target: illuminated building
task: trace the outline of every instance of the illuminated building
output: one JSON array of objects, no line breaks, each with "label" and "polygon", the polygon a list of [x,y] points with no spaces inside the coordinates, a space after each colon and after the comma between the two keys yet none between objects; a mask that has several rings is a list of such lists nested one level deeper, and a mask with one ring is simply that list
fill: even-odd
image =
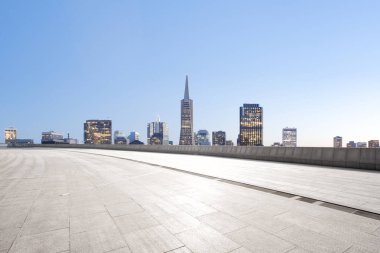
[{"label": "illuminated building", "polygon": [[346,146],[348,147],[346,148],[356,148],[357,146],[357,144],[353,141],[349,141]]},{"label": "illuminated building", "polygon": [[263,108],[258,105],[260,104],[244,104],[240,109],[240,130],[238,138],[238,146],[263,146]]},{"label": "illuminated building", "polygon": [[368,147],[371,148],[379,148],[379,140],[372,140],[368,141]]},{"label": "illuminated building", "polygon": [[139,141],[140,139],[140,134],[138,132],[132,131],[128,137],[128,139],[130,144],[135,141]]},{"label": "illuminated building", "polygon": [[357,148],[367,148],[367,142],[357,142],[356,145]]},{"label": "illuminated building", "polygon": [[226,145],[226,132],[222,131],[216,131],[212,132],[212,145]]},{"label": "illuminated building", "polygon": [[193,100],[189,98],[188,78],[186,75],[186,81],[185,88],[184,99],[181,100],[181,121],[180,138],[179,145],[193,145]]},{"label": "illuminated building", "polygon": [[334,136],[333,143],[333,147],[336,148],[342,148],[343,144],[343,140],[341,136],[336,136],[335,138]]},{"label": "illuminated building", "polygon": [[156,122],[152,122],[147,124],[147,144],[154,145],[169,145],[169,142],[168,127],[166,123],[160,121],[159,116]]},{"label": "illuminated building", "polygon": [[287,128],[283,128],[282,135],[282,146],[287,147],[296,147],[297,145],[297,129],[295,128],[291,128],[285,127]]},{"label": "illuminated building", "polygon": [[84,124],[84,143],[87,144],[112,144],[112,121],[110,120],[87,120]]},{"label": "illuminated building", "polygon": [[125,134],[124,131],[116,130],[114,133],[114,144],[122,144],[126,145],[127,143],[127,139]]},{"label": "illuminated building", "polygon": [[64,139],[62,134],[53,131],[49,131],[47,132],[42,132],[41,144],[65,144]]},{"label": "illuminated building", "polygon": [[209,132],[206,130],[199,130],[197,133],[197,145],[208,145],[209,147],[210,143],[209,136]]},{"label": "illuminated building", "polygon": [[5,142],[7,145],[10,141],[18,139],[17,138],[17,130],[15,128],[9,127],[11,128],[6,128],[5,131]]}]

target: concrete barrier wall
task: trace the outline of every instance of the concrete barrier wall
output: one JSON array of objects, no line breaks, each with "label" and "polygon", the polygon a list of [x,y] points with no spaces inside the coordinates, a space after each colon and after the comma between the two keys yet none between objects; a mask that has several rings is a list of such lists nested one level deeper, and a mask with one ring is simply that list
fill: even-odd
[{"label": "concrete barrier wall", "polygon": [[101,149],[135,151],[168,153],[183,154],[202,155],[224,157],[269,161],[293,163],[351,168],[373,170],[380,170],[380,149],[364,148],[333,148],[301,147],[294,148],[286,147],[258,147],[224,146],[162,146],[140,145],[90,145],[86,144],[68,145],[57,144],[47,145],[36,144],[32,147],[61,148]]}]

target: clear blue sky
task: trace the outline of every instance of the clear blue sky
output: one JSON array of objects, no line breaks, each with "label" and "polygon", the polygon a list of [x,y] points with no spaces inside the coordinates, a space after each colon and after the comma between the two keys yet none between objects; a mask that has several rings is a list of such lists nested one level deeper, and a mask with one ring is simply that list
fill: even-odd
[{"label": "clear blue sky", "polygon": [[[259,103],[264,109],[264,144],[268,145],[281,140],[281,129],[286,126],[298,128],[299,146],[331,146],[333,136],[342,135],[345,144],[348,140],[363,141],[380,138],[379,96],[380,84],[380,1],[325,0],[311,1],[304,0],[234,1],[180,1],[64,0],[26,1],[2,0],[0,4],[0,129],[12,126],[18,128],[19,138],[32,138],[39,143],[42,131],[54,130],[83,140],[83,122],[87,119],[113,119],[114,130],[139,131],[146,142],[146,123],[156,120],[157,114],[169,124],[171,140],[178,144],[180,124],[180,100],[183,96],[185,75],[189,75],[190,95],[194,102],[194,128],[211,131],[224,130],[235,143],[239,129],[239,107],[244,103]],[[0,142],[5,141],[2,131]]]}]

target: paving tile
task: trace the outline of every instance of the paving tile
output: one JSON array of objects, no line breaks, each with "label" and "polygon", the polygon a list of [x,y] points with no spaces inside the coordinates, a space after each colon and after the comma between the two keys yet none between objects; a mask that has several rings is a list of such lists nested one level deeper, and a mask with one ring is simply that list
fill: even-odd
[{"label": "paving tile", "polygon": [[15,205],[16,206],[12,206],[0,207],[0,230],[2,230],[12,228],[21,228],[24,223],[28,213],[29,209],[30,208],[19,208],[19,206]]},{"label": "paving tile", "polygon": [[112,228],[116,227],[112,219],[109,215],[109,214],[104,212],[102,213],[98,213],[89,215],[79,216],[74,217],[70,218],[70,232],[73,233],[77,233],[81,232],[94,230],[102,228],[106,228],[107,227]]},{"label": "paving tile", "polygon": [[229,252],[242,246],[232,241],[228,238],[209,227],[202,225],[196,228],[190,229],[176,235],[176,237],[186,245],[191,251],[195,253],[202,252]]},{"label": "paving tile", "polygon": [[0,231],[0,251],[3,250],[8,250],[11,246],[13,242],[16,238],[21,229],[17,228],[9,228],[11,229],[1,230]]},{"label": "paving tile", "polygon": [[250,227],[243,228],[225,235],[235,242],[245,247],[245,248],[254,252],[285,252],[294,248],[295,248],[295,245],[288,242],[271,234],[260,229],[249,226]]},{"label": "paving tile", "polygon": [[109,227],[88,231],[77,233],[70,233],[70,242],[71,252],[107,252],[113,250],[119,249],[127,246],[124,240],[116,227],[113,228]]},{"label": "paving tile", "polygon": [[177,207],[165,201],[160,200],[158,201],[154,201],[153,203],[145,204],[143,206],[144,209],[148,211],[151,215],[155,217],[166,216],[176,213],[180,211]]},{"label": "paving tile", "polygon": [[106,205],[106,207],[109,212],[113,217],[129,214],[141,212],[145,211],[144,210],[140,205],[133,201],[128,201],[130,202],[126,202],[109,205]]},{"label": "paving tile", "polygon": [[65,251],[69,250],[69,229],[60,229],[62,230],[57,230],[39,234],[30,236],[26,236],[17,238],[9,252],[12,253],[21,252],[19,253],[38,252],[44,253],[42,252],[52,253]]},{"label": "paving tile", "polygon": [[366,249],[364,249],[358,246],[354,245],[352,246],[347,250],[343,252],[346,253],[370,253],[379,252],[378,249],[375,251],[369,251]]},{"label": "paving tile", "polygon": [[247,226],[245,223],[227,214],[220,212],[214,212],[216,213],[212,213],[201,216],[198,217],[199,220],[215,229],[217,231],[223,234],[231,232]]},{"label": "paving tile", "polygon": [[106,253],[131,253],[130,249],[128,247],[124,247],[119,249],[109,251]]},{"label": "paving tile", "polygon": [[331,238],[344,242],[348,244],[354,244],[361,248],[369,251],[376,252],[380,247],[380,242],[379,237],[368,233],[357,230],[355,228],[340,226],[342,227],[334,226],[328,226],[324,225],[320,230],[320,234],[324,235]]},{"label": "paving tile", "polygon": [[84,205],[70,206],[69,213],[71,218],[74,217],[79,216],[90,215],[98,213],[105,212],[106,210],[105,205],[99,202],[91,202],[89,203],[85,201],[83,204]]},{"label": "paving tile", "polygon": [[106,253],[131,253],[130,249],[128,247],[124,247],[119,249],[109,251]]},{"label": "paving tile", "polygon": [[268,232],[277,232],[282,230],[293,225],[293,224],[289,223],[289,222],[278,219],[276,219],[273,215],[269,214],[259,211],[254,211],[239,217],[239,219],[256,227]]},{"label": "paving tile", "polygon": [[119,228],[121,230],[122,234],[126,234],[134,231],[144,229],[150,227],[159,225],[159,223],[150,215],[146,212],[139,212],[141,213],[137,213],[128,215],[119,216],[114,218],[116,224]]},{"label": "paving tile", "polygon": [[193,202],[183,204],[178,206],[178,208],[194,217],[200,216],[214,212],[218,211],[216,210],[210,206],[209,206],[197,201],[193,201]]},{"label": "paving tile", "polygon": [[165,252],[185,246],[181,242],[162,226],[156,226],[140,230],[130,233],[124,235],[127,242],[133,253],[134,252],[149,253],[153,253],[157,252],[158,253]]},{"label": "paving tile", "polygon": [[187,247],[183,246],[184,247],[180,247],[180,248],[169,251],[167,252],[170,253],[192,253]]},{"label": "paving tile", "polygon": [[300,227],[296,225],[293,226],[285,229],[277,233],[276,235],[301,247],[307,250],[314,252],[343,252],[349,248],[353,243],[347,243],[312,231]]},{"label": "paving tile", "polygon": [[180,212],[175,214],[170,215],[162,216],[157,217],[156,220],[160,222],[163,226],[171,232],[171,233],[176,234],[192,228],[196,227],[200,224],[199,220],[195,218],[184,212]]},{"label": "paving tile", "polygon": [[[291,250],[286,252],[287,253],[310,253],[310,251],[308,251],[302,248],[298,247],[295,248]],[[345,253],[348,251],[343,252]]]},{"label": "paving tile", "polygon": [[250,251],[243,247],[242,247],[240,248],[239,248],[235,250],[231,251],[231,253],[250,253],[253,251]]},{"label": "paving tile", "polygon": [[380,237],[380,226],[379,228],[375,230],[372,234],[376,236]]},{"label": "paving tile", "polygon": [[65,228],[69,228],[69,219],[67,210],[51,210],[47,209],[45,210],[33,211],[29,214],[27,219],[22,228],[21,236],[36,234]]}]

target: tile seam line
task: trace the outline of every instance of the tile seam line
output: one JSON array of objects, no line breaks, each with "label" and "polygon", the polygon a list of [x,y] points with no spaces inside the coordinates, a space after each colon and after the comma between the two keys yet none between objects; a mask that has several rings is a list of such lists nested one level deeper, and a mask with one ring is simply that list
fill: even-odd
[{"label": "tile seam line", "polygon": [[[147,162],[121,157],[94,153],[77,151],[71,151],[65,150],[65,152],[79,153],[92,155],[99,156],[107,157],[129,161],[148,165],[162,168],[187,174],[205,178],[216,180],[220,182],[231,184],[233,185],[260,191],[259,189],[264,190],[261,192],[264,192],[283,197],[284,198],[288,198],[283,196],[275,194],[280,193],[288,194],[303,198],[312,199],[322,202],[318,205],[328,208],[333,209],[333,208],[320,205],[325,203],[340,207],[350,208],[354,210],[351,214],[376,220],[375,218],[368,217],[357,214],[356,213],[358,210],[367,214],[380,215],[380,213],[378,213],[344,205],[338,204],[332,202],[316,199],[301,195],[295,194],[288,192],[276,190],[264,187],[232,180],[203,174],[199,173],[180,169]],[[343,212],[343,211],[335,209],[335,210]],[[302,203],[306,203],[308,202],[304,202]],[[310,204],[314,203],[307,203]]]}]

